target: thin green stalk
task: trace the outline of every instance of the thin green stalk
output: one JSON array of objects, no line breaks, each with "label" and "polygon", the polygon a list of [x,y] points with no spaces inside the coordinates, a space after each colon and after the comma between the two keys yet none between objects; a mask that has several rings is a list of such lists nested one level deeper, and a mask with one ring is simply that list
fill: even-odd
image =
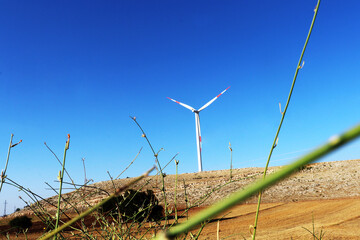
[{"label": "thin green stalk", "polygon": [[[162,169],[162,170],[166,169],[169,164],[176,158],[179,153],[176,153],[167,163]],[[158,174],[161,172],[159,171],[156,173]]]},{"label": "thin green stalk", "polygon": [[[183,178],[184,193],[186,209],[189,209],[189,201],[188,196],[186,190],[186,186],[185,181]],[[188,216],[188,211],[186,211],[186,218],[188,221],[189,214]]]},{"label": "thin green stalk", "polygon": [[323,239],[323,238],[325,234],[325,232],[323,232],[322,228],[319,233],[319,237],[318,237],[316,232],[315,231],[314,217],[312,214],[312,231],[311,231],[308,229],[304,227],[301,228],[305,229],[308,232],[313,236],[313,240],[319,240]]},{"label": "thin green stalk", "polygon": [[16,144],[12,144],[12,142],[14,134],[11,134],[11,137],[8,150],[6,162],[4,170],[1,173],[1,177],[0,192],[1,192],[4,181],[5,183],[6,173],[7,169],[10,155],[11,148],[16,146],[17,145],[23,141],[21,140],[17,143]]},{"label": "thin green stalk", "polygon": [[360,136],[360,124],[342,134],[331,137],[326,143],[317,148],[313,151],[281,169],[277,172],[269,175],[264,179],[262,179],[252,184],[244,189],[233,194],[229,197],[219,202],[200,212],[186,222],[169,229],[163,234],[158,236],[156,239],[173,239],[179,235],[187,232],[194,228],[206,220],[210,219],[247,199],[256,193],[265,189],[273,185],[297,171],[302,167],[330,153],[345,144]]},{"label": "thin green stalk", "polygon": [[177,224],[178,219],[177,208],[177,190],[178,174],[178,167],[179,161],[175,159],[176,168],[175,183],[175,189],[174,200],[175,216],[175,221]]},{"label": "thin green stalk", "polygon": [[23,233],[25,237],[25,240],[28,240],[27,233],[28,229],[24,230],[23,229]]},{"label": "thin green stalk", "polygon": [[12,141],[14,134],[11,134],[10,144],[9,145],[7,157],[6,164],[5,163],[5,168],[1,173],[1,178],[0,193],[2,188],[2,187],[6,177],[6,172],[9,160],[10,152],[12,144]]},{"label": "thin green stalk", "polygon": [[[65,198],[63,199],[67,204],[71,206],[73,211],[74,211],[78,214],[80,214],[80,212],[76,207],[76,205],[72,204],[72,200],[70,196],[69,198]],[[56,194],[57,196],[58,192],[57,193],[56,189],[52,188],[52,186],[45,182]],[[71,219],[70,216],[68,216],[65,212],[64,214],[69,220]],[[51,205],[55,206],[52,204],[51,204]],[[75,195],[74,193],[73,195]]]},{"label": "thin green stalk", "polygon": [[110,178],[110,180],[113,186],[114,190],[116,190],[116,188],[115,184],[113,180],[113,178],[108,170],[107,172]]},{"label": "thin green stalk", "polygon": [[[270,161],[272,154],[273,151],[277,144],[278,138],[279,133],[282,126],[283,121],[285,117],[287,109],[289,105],[294,87],[297,77],[299,71],[302,67],[303,57],[304,54],[309,40],[311,35],[318,11],[320,3],[320,0],[318,0],[317,4],[314,10],[314,13],[310,28],[302,51],[296,69],[292,84],[286,104],[286,105],[283,112],[281,112],[282,114],[281,120],[272,145],[268,157],[263,176],[263,178],[265,178]],[[260,190],[258,197],[258,202],[253,230],[255,230],[253,232],[252,239],[255,240],[257,227],[258,218],[259,214],[262,195],[262,193]]]},{"label": "thin green stalk", "polygon": [[[45,211],[40,210],[42,209],[38,210],[36,208],[32,207],[32,205],[33,204],[29,203],[19,196],[19,197],[26,205],[28,207],[32,210],[36,217],[37,216],[47,227],[48,228],[53,228],[54,226],[54,225],[51,220],[52,219],[51,216],[44,210]],[[37,207],[40,208],[39,206]]]},{"label": "thin green stalk", "polygon": [[[50,147],[48,146],[46,142],[44,142],[44,144],[47,148],[55,157],[59,163],[61,165],[62,165],[60,160]],[[67,171],[66,168],[64,170],[67,175],[71,181],[73,185],[75,184],[73,180]]]},{"label": "thin green stalk", "polygon": [[198,230],[197,235],[193,238],[196,240],[198,239],[201,233],[208,222],[203,222],[201,225],[200,229]]},{"label": "thin green stalk", "polygon": [[12,179],[8,178],[6,179],[11,183],[6,183],[14,187],[18,188],[18,191],[22,191],[23,192],[32,200],[38,205],[39,205],[39,201],[36,199],[38,198],[50,205],[54,207],[57,207],[49,201],[50,200],[45,199],[39,195],[33,192],[29,189],[27,189],[14,181]]},{"label": "thin green stalk", "polygon": [[119,178],[133,163],[137,158],[141,152],[142,150],[142,146],[141,148],[135,157],[127,167],[115,178],[115,180]]},{"label": "thin green stalk", "polygon": [[127,189],[131,186],[138,182],[145,177],[149,175],[150,172],[154,170],[155,167],[152,168],[142,175],[138,177],[129,183],[116,190],[115,193],[104,199],[100,202],[91,208],[82,213],[78,216],[72,219],[64,224],[41,238],[39,239],[41,240],[45,240],[50,238],[54,236],[66,228],[69,227],[76,222],[81,219],[82,219],[101,207],[103,205],[114,198],[120,195],[120,193]]},{"label": "thin green stalk", "polygon": [[[74,184],[64,181],[63,180],[63,184],[74,185],[77,187],[81,187],[79,188],[75,188],[78,190],[80,190],[82,188],[91,189],[95,189],[99,191],[103,192],[107,195],[110,195],[110,193],[105,190],[95,186],[92,186],[80,184]],[[49,183],[44,182],[47,184]]]},{"label": "thin green stalk", "polygon": [[[19,189],[19,191],[21,191],[25,193],[34,203],[34,205],[38,207],[39,210],[37,211],[38,210],[34,208],[24,200],[23,200],[21,196],[18,197],[34,212],[34,214],[38,216],[40,220],[45,220],[48,216],[49,218],[48,214],[40,203],[35,198],[35,196],[36,194],[32,192],[28,189],[26,189],[13,181],[11,179],[7,178],[10,181],[6,183],[8,184]],[[44,199],[41,200],[43,200],[49,204],[52,205],[50,202]],[[33,196],[29,195],[32,194]],[[53,206],[55,206],[54,204]],[[40,216],[41,214],[41,218]]]},{"label": "thin green stalk", "polygon": [[139,239],[143,239],[147,233],[151,230],[151,225],[149,229],[148,227],[144,232]]},{"label": "thin green stalk", "polygon": [[43,223],[46,223],[46,218],[47,220],[48,216],[43,216],[43,213],[41,212],[36,211],[36,209],[35,209],[27,202],[19,196],[19,197],[26,205],[28,207],[33,211],[34,215],[38,217]]},{"label": "thin green stalk", "polygon": [[231,146],[231,144],[229,141],[229,149],[231,153],[230,164],[230,180],[229,181],[233,180],[232,179],[232,167],[233,169],[232,161],[232,154],[233,150]]},{"label": "thin green stalk", "polygon": [[158,155],[161,150],[156,153],[155,152],[147,136],[139,123],[137,122],[136,117],[134,117],[130,116],[130,117],[137,125],[141,131],[142,133],[142,137],[144,137],[147,141],[154,155],[156,163],[158,166],[158,171],[160,171],[160,173],[162,181],[162,189],[164,200],[164,206],[165,218],[165,222],[164,226],[166,226],[168,221],[168,215],[167,202],[165,190],[165,185],[164,176],[160,163],[158,159]]},{"label": "thin green stalk", "polygon": [[[58,200],[57,209],[56,220],[55,229],[57,229],[59,224],[60,214],[60,206],[61,200],[62,188],[63,180],[65,165],[66,155],[67,151],[69,148],[70,138],[70,134],[68,134],[68,138],[65,145],[63,161],[62,166],[62,170],[60,173],[59,179],[60,181],[59,193]],[[57,239],[57,235],[56,236],[55,234],[54,239]]]},{"label": "thin green stalk", "polygon": [[[46,222],[46,218],[50,217],[49,216],[48,212],[46,211],[40,203],[40,201],[36,198],[39,198],[51,206],[56,207],[56,206],[46,199],[45,199],[33,192],[29,189],[27,189],[9,178],[6,179],[9,181],[5,182],[5,183],[14,187],[26,194],[34,203],[35,206],[37,206],[37,209],[32,207],[32,206],[25,201],[19,196],[20,199],[25,202],[25,203],[34,213],[36,215],[45,223]],[[69,217],[68,217],[69,219],[71,218]]]}]

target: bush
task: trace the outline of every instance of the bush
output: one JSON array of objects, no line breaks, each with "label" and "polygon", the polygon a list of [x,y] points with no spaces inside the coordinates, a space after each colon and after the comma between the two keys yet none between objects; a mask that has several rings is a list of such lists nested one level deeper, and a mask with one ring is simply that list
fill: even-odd
[{"label": "bush", "polygon": [[32,223],[31,218],[30,218],[26,216],[18,216],[20,217],[16,217],[9,222],[9,225],[13,228],[23,229],[27,229],[31,227],[32,225]]},{"label": "bush", "polygon": [[131,189],[129,189],[121,196],[114,198],[110,201],[103,205],[100,211],[104,214],[110,214],[114,216],[120,215],[121,219],[125,221],[134,221],[141,222],[145,220],[154,221],[160,220],[163,216],[163,207],[159,203],[153,191],[149,190],[145,192],[141,192]]}]

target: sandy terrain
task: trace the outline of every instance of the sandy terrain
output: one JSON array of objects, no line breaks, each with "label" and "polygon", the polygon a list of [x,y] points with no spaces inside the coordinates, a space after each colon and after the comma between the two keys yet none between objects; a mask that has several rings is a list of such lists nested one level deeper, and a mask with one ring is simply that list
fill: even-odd
[{"label": "sandy terrain", "polygon": [[[312,235],[303,228],[309,229],[312,232],[314,222],[315,233],[319,236],[320,231],[325,232],[324,239],[360,239],[360,198],[349,198],[347,199],[317,200],[282,203],[268,203],[262,204],[258,226],[257,239],[313,239]],[[251,239],[249,226],[253,224],[255,214],[256,204],[245,204],[234,208],[226,214],[219,224],[220,231],[219,234],[221,239]],[[221,216],[207,225],[204,229],[200,239],[216,239],[217,233],[217,219],[221,219]]]}]

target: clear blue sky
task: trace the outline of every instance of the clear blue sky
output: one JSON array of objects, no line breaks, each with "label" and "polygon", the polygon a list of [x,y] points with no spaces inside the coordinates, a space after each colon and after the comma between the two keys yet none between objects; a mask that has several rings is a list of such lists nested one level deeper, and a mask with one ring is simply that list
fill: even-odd
[{"label": "clear blue sky", "polygon": [[[7,173],[8,177],[45,197],[53,195],[44,182],[57,187],[56,178],[61,166],[43,144],[47,143],[62,160],[67,133],[71,134],[70,148],[67,155],[66,168],[76,182],[82,183],[84,178],[81,158],[86,157],[87,177],[97,181],[108,180],[107,170],[115,177],[124,169],[143,146],[143,151],[133,165],[123,176],[137,176],[151,167],[155,162],[145,140],[129,115],[136,116],[156,150],[166,149],[158,156],[163,166],[178,152],[180,173],[197,172],[194,113],[170,101],[165,97],[170,97],[198,108],[229,86],[229,90],[209,107],[200,114],[203,143],[203,170],[228,169],[230,164],[229,140],[233,148],[233,163],[235,168],[259,166],[263,167],[281,117],[278,106],[279,101],[285,105],[296,66],[311,22],[316,1],[66,1],[18,1],[2,0],[0,4],[0,110],[2,114],[0,125],[0,168],[4,167],[10,134],[15,133],[14,142],[23,139],[21,145],[13,148]],[[359,122],[360,88],[360,34],[359,1],[322,1],[312,36],[304,57],[305,65],[300,72],[280,136],[278,146],[274,152],[272,165],[283,165],[332,136]],[[2,215],[4,200],[8,202],[8,213],[24,205],[17,197],[23,194],[6,185],[0,195],[0,215]],[[336,160],[357,159],[360,155],[360,142],[356,141],[323,160],[331,161]],[[175,170],[173,162],[164,172],[172,174]]]}]

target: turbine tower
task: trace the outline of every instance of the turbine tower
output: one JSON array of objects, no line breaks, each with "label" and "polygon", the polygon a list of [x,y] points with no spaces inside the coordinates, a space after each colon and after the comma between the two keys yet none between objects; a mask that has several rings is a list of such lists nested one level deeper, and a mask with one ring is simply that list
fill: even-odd
[{"label": "turbine tower", "polygon": [[228,87],[218,95],[212,99],[204,105],[199,109],[197,110],[192,107],[188,105],[175,100],[168,97],[168,99],[169,99],[174,102],[179,104],[184,107],[190,110],[195,113],[195,117],[196,135],[197,150],[198,162],[198,166],[199,172],[202,172],[202,159],[201,152],[202,148],[201,147],[202,143],[201,139],[200,122],[199,113],[211,104],[226,91],[231,87]]}]

